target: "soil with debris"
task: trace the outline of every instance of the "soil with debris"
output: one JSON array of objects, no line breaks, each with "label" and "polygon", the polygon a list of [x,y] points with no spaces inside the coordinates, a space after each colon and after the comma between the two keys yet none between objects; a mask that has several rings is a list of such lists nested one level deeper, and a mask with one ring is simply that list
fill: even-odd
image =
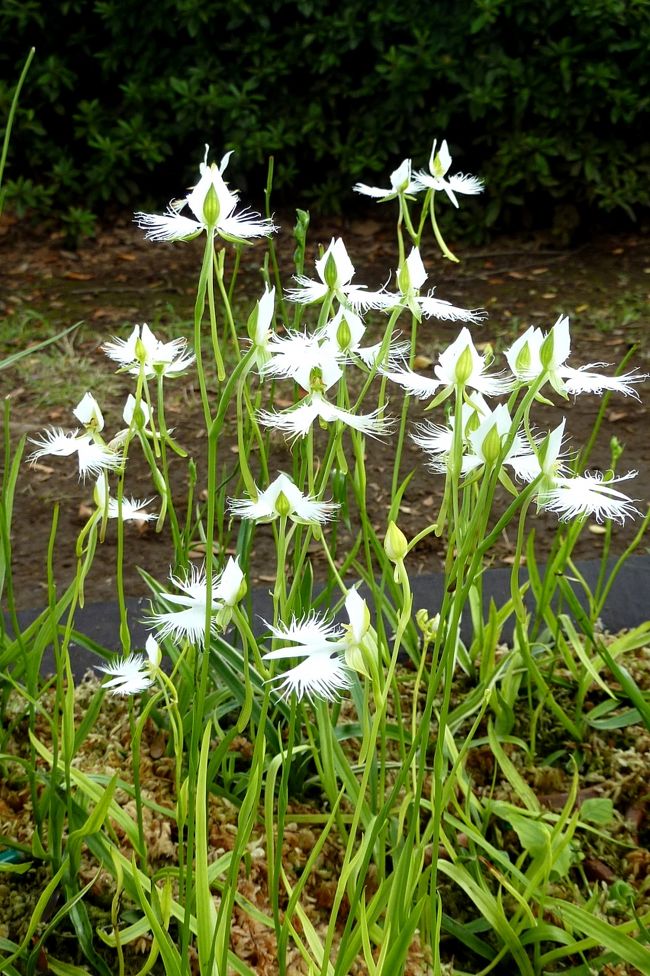
[{"label": "soil with debris", "polygon": [[[11,407],[10,428],[14,445],[22,433],[32,438],[49,425],[73,428],[71,409],[87,389],[95,391],[110,429],[119,429],[124,398],[132,387],[128,378],[116,375],[99,347],[112,335],[126,336],[134,323],[146,321],[156,328],[181,319],[183,332],[192,341],[191,316],[202,251],[201,241],[169,245],[146,242],[127,217],[106,228],[75,252],[64,249],[60,235],[37,236],[5,217],[0,225],[0,312],[4,317],[0,359],[78,320],[83,323],[52,350],[45,350],[0,373],[0,386]],[[532,323],[549,329],[561,312],[571,316],[573,346],[570,365],[599,361],[617,365],[633,343],[640,343],[627,367],[648,371],[648,301],[650,289],[650,236],[601,237],[573,250],[563,250],[544,239],[499,239],[479,249],[450,242],[463,259],[458,266],[441,259],[431,242],[422,253],[438,297],[466,307],[485,307],[490,314],[486,324],[471,327],[477,344],[490,343],[499,352]],[[23,464],[16,489],[13,523],[13,588],[18,608],[41,607],[45,602],[46,554],[54,504],[60,505],[54,558],[57,585],[62,589],[75,573],[75,542],[93,501],[91,485],[78,482],[74,466],[61,458],[45,458],[33,466]],[[650,499],[649,383],[639,385],[640,400],[612,395],[590,469],[608,468],[610,438],[615,435],[626,447],[618,471],[637,470],[638,477],[623,486],[644,511]],[[351,222],[334,218],[311,229],[305,271],[310,274],[318,243],[327,245],[332,236],[343,236],[359,279],[373,289],[385,282],[397,259],[392,226],[375,219]],[[206,487],[204,421],[192,372],[168,385],[168,423],[174,427],[176,439],[196,458],[198,470],[197,498]],[[401,474],[416,470],[401,507],[400,526],[410,537],[435,518],[442,495],[442,478],[427,471],[417,447],[407,441]],[[126,523],[126,550],[135,556],[125,567],[126,596],[148,593],[137,566],[164,580],[173,554],[169,531]],[[394,440],[374,440],[366,453],[371,520],[383,534],[390,501]],[[538,428],[548,428],[565,415],[574,450],[587,443],[601,400],[585,395],[536,414]],[[115,599],[116,545],[113,525],[86,585],[86,601]],[[246,296],[239,307],[244,321],[262,290],[263,243],[243,251],[240,281]],[[422,368],[458,335],[459,325],[429,320],[419,330],[417,350]],[[263,527],[256,532],[251,584],[265,584],[275,557],[272,534]],[[429,535],[412,555],[412,572],[431,572],[441,567],[440,541]],[[135,456],[130,459],[126,493],[140,498],[154,495],[145,465]],[[294,246],[291,215],[279,219],[278,254],[288,283]],[[574,554],[580,558],[598,557],[603,545],[602,525],[588,524]],[[555,517],[533,515],[539,555],[542,559],[554,534]],[[235,467],[237,448],[232,432],[219,444],[221,470]],[[187,463],[176,460],[171,474],[180,500],[187,490]],[[496,564],[511,561],[515,542],[505,534],[493,553]],[[634,524],[614,528],[613,552],[620,552],[634,534]],[[278,438],[274,461],[279,471],[288,469],[288,447]],[[314,552],[314,575],[325,575],[328,565]],[[225,551],[233,550],[237,524],[221,542]],[[399,415],[400,398],[391,390],[391,414]],[[422,403],[416,400],[410,413],[413,421],[422,416]]]}]

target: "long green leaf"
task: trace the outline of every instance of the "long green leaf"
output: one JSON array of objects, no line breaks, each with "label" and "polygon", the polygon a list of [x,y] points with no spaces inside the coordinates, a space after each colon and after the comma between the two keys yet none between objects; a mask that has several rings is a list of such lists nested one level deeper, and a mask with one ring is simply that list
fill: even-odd
[{"label": "long green leaf", "polygon": [[[549,899],[546,904],[548,910],[552,911],[573,929],[575,929],[594,940],[594,945],[602,946],[614,953],[617,961],[625,962],[637,968],[641,973],[650,974],[650,950],[629,936],[619,931],[616,927],[581,907],[558,899]],[[539,962],[543,965],[545,960],[544,955]]]},{"label": "long green leaf", "polygon": [[207,772],[210,743],[211,725],[209,722],[205,729],[201,746],[196,789],[195,836],[195,897],[197,921],[197,939],[201,974],[218,976],[215,960],[215,938],[217,927],[217,913],[210,889],[208,877],[207,808],[208,799],[207,784]]}]

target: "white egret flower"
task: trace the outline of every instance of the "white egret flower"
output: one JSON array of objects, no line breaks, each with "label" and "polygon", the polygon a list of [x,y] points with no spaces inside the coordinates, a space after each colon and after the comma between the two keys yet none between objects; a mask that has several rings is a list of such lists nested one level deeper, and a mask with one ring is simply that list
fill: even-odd
[{"label": "white egret flower", "polygon": [[[257,213],[246,210],[235,213],[239,195],[230,191],[222,176],[232,153],[226,153],[219,165],[207,163],[209,148],[206,144],[204,160],[200,165],[200,180],[185,198],[170,203],[165,213],[161,215],[138,212],[134,218],[139,227],[145,230],[147,239],[158,241],[168,241],[189,239],[204,231],[213,236],[217,234],[231,241],[245,240],[270,234],[277,229],[271,220],[262,217]],[[186,206],[193,216],[185,216],[180,212]]]},{"label": "white egret flower", "polygon": [[263,656],[265,660],[278,660],[292,658],[304,658],[300,663],[277,677],[282,696],[287,697],[294,692],[300,698],[333,700],[351,684],[352,670],[358,670],[366,674],[362,653],[376,654],[376,643],[370,624],[370,616],[366,603],[354,589],[347,594],[345,605],[349,623],[339,627],[312,613],[301,620],[293,618],[289,626],[268,627],[275,638],[292,642],[292,646],[270,651]]},{"label": "white egret flower", "polygon": [[151,686],[155,678],[155,674],[160,665],[161,657],[160,649],[153,636],[149,634],[145,646],[146,654],[133,653],[125,658],[116,660],[105,666],[97,666],[99,670],[110,676],[110,680],[104,683],[103,688],[108,690],[114,695],[132,695],[137,694]]},{"label": "white egret flower", "polygon": [[418,318],[423,315],[427,319],[433,317],[447,321],[461,321],[479,324],[487,315],[487,311],[480,309],[466,309],[458,307],[447,301],[434,296],[435,289],[430,289],[426,295],[420,295],[419,291],[428,277],[418,248],[413,247],[402,266],[397,270],[397,280],[401,291],[391,293],[386,291],[382,297],[386,309],[400,305],[411,308]]},{"label": "white egret flower", "polygon": [[282,515],[296,522],[305,524],[318,522],[323,523],[331,519],[335,510],[340,506],[336,503],[320,502],[309,495],[303,495],[291,478],[282,472],[266,490],[258,493],[256,500],[248,499],[229,499],[229,508],[233,515],[241,518],[254,520],[260,523],[272,521]]},{"label": "white egret flower", "polygon": [[88,475],[96,477],[103,471],[112,470],[120,466],[122,459],[120,455],[94,440],[89,434],[79,434],[78,430],[66,431],[59,427],[49,429],[44,432],[40,440],[30,438],[30,442],[38,448],[29,456],[28,460],[34,463],[44,456],[48,455],[65,457],[77,453],[80,478],[84,478]]},{"label": "white egret flower", "polygon": [[94,499],[98,508],[106,512],[106,516],[111,519],[121,517],[123,521],[147,522],[157,518],[157,514],[147,512],[146,507],[151,503],[152,499],[137,500],[133,498],[122,497],[121,512],[117,499],[107,494],[104,476],[100,476],[96,483],[94,491]]},{"label": "white egret flower", "polygon": [[571,350],[571,342],[568,316],[560,316],[548,334],[533,326],[515,340],[505,353],[511,372],[522,383],[531,384],[546,372],[548,380],[556,391],[563,396],[585,393],[601,394],[605,391],[619,392],[640,399],[633,385],[647,380],[648,376],[635,370],[619,376],[607,376],[591,371],[610,364],[595,362],[576,368],[565,365]]},{"label": "white egret flower", "polygon": [[538,498],[538,508],[557,514],[562,522],[582,516],[595,517],[598,523],[608,518],[623,524],[626,518],[631,518],[640,514],[632,499],[611,485],[636,476],[636,470],[605,481],[601,475],[587,473],[581,476],[565,477],[557,477],[552,487],[540,494]]},{"label": "white egret flower", "polygon": [[379,414],[379,409],[363,415],[357,415],[336,406],[325,399],[320,393],[312,392],[299,405],[284,412],[262,411],[258,414],[258,420],[264,426],[280,430],[292,437],[304,437],[318,416],[327,423],[338,421],[358,431],[371,436],[379,436],[388,433],[393,423]]},{"label": "white egret flower", "polygon": [[422,376],[406,367],[384,370],[386,376],[403,387],[408,392],[422,399],[433,397],[442,388],[452,388],[457,385],[474,390],[486,396],[497,396],[507,392],[512,388],[512,380],[503,378],[500,374],[486,374],[486,357],[479,354],[475,347],[468,329],[464,327],[456,340],[439,355],[438,364],[434,367],[435,379]]},{"label": "white egret flower", "polygon": [[353,190],[359,193],[377,199],[379,203],[391,200],[403,195],[415,193],[422,189],[422,185],[411,178],[411,171],[412,165],[410,159],[405,159],[396,170],[391,173],[390,177],[391,187],[386,189],[367,185],[359,182],[354,185]]},{"label": "white egret flower", "polygon": [[454,206],[458,207],[456,193],[474,195],[482,192],[484,185],[482,180],[474,176],[458,173],[447,177],[452,161],[446,139],[441,143],[440,150],[436,152],[437,140],[434,140],[429,162],[429,172],[421,170],[414,174],[414,180],[418,189],[430,188],[436,191],[444,191]]},{"label": "white egret flower", "polygon": [[342,238],[332,239],[324,254],[314,263],[320,280],[316,281],[303,275],[296,276],[299,287],[286,290],[287,299],[294,302],[305,304],[320,302],[330,293],[336,296],[340,303],[356,310],[369,308],[382,309],[388,308],[392,299],[383,289],[376,292],[369,292],[365,286],[351,284],[355,271]]},{"label": "white egret flower", "polygon": [[135,326],[127,339],[114,338],[101,347],[108,357],[115,361],[127,372],[132,375],[138,375],[143,369],[145,377],[150,378],[158,375],[175,376],[185,371],[194,361],[194,354],[186,352],[187,342],[184,337],[165,342],[158,340],[147,323]]},{"label": "white egret flower", "polygon": [[160,596],[164,601],[178,606],[182,609],[155,613],[151,618],[152,624],[157,627],[158,638],[171,637],[175,640],[187,639],[192,643],[202,646],[205,638],[206,612],[209,602],[210,608],[210,630],[215,633],[219,626],[230,619],[230,613],[221,614],[222,611],[230,611],[241,596],[244,583],[244,577],[237,560],[230,558],[221,574],[213,578],[211,587],[207,582],[205,566],[199,568],[191,566],[188,576],[184,579],[170,575],[170,581],[177,589],[182,590],[181,594],[164,593]]}]

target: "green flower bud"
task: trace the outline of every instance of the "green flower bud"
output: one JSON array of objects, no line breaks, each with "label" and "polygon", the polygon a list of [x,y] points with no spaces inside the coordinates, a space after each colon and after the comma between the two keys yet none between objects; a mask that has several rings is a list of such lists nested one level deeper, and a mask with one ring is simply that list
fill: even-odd
[{"label": "green flower bud", "polygon": [[545,338],[540,348],[540,360],[544,370],[549,370],[553,359],[554,351],[554,334],[552,329]]},{"label": "green flower bud", "polygon": [[431,617],[426,609],[422,608],[416,612],[416,622],[426,640],[429,641],[435,640],[440,623],[440,614],[438,613]]},{"label": "green flower bud", "polygon": [[146,417],[145,413],[140,404],[139,404],[134,407],[133,416],[133,421],[137,429],[142,430],[146,425]]},{"label": "green flower bud", "polygon": [[502,445],[500,436],[495,423],[490,429],[482,442],[481,451],[487,465],[492,466],[495,464],[500,454]]},{"label": "green flower bud", "polygon": [[464,386],[467,382],[472,374],[473,370],[473,361],[470,348],[467,345],[457,360],[455,371],[455,379],[457,384]]},{"label": "green flower bud", "polygon": [[517,372],[525,373],[530,368],[531,362],[531,353],[529,344],[527,341],[521,348],[517,356],[515,363],[515,368]]},{"label": "green flower bud", "polygon": [[215,187],[211,185],[205,197],[203,208],[203,215],[205,223],[208,228],[213,228],[216,224],[218,220],[220,211],[220,206]]},{"label": "green flower bud", "polygon": [[399,270],[398,275],[398,286],[401,293],[406,295],[411,289],[411,282],[409,270],[407,263],[404,261]]},{"label": "green flower bud", "polygon": [[337,343],[342,352],[349,349],[352,339],[351,331],[348,322],[343,316],[338,327],[336,335]]},{"label": "green flower bud", "polygon": [[624,449],[622,444],[616,436],[612,436],[610,440],[610,454],[612,462],[612,466],[614,469],[622,454]]},{"label": "green flower bud", "polygon": [[237,603],[241,602],[246,595],[248,589],[248,585],[247,581],[245,577],[243,577],[239,588],[237,593],[236,602]]},{"label": "green flower bud", "polygon": [[338,282],[338,271],[335,259],[333,255],[329,254],[325,265],[324,274],[325,282],[330,290],[335,290]]},{"label": "green flower bud", "polygon": [[184,824],[186,822],[188,814],[189,796],[189,785],[188,778],[185,778],[182,783],[178,794],[177,803],[177,812],[176,819],[179,826]]},{"label": "green flower bud", "polygon": [[469,416],[466,422],[464,433],[467,438],[471,433],[479,428],[481,421],[478,411],[474,410]]},{"label": "green flower bud", "polygon": [[147,353],[145,345],[140,337],[137,337],[135,345],[135,357],[139,364],[144,364],[147,357]]},{"label": "green flower bud", "polygon": [[279,516],[287,518],[291,511],[291,504],[285,494],[281,490],[276,500],[274,507]]},{"label": "green flower bud", "polygon": [[256,304],[248,319],[247,326],[247,330],[249,337],[254,344],[256,340],[257,327],[259,311],[259,306]]},{"label": "green flower bud", "polygon": [[384,549],[389,559],[393,562],[401,562],[405,558],[408,548],[408,543],[405,535],[398,527],[394,521],[390,521],[384,540]]}]

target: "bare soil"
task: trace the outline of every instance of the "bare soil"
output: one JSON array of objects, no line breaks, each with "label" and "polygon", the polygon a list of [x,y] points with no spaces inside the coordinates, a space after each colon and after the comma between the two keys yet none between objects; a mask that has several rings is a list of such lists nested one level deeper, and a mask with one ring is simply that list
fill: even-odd
[{"label": "bare soil", "polygon": [[[57,234],[34,235],[5,218],[0,229],[0,359],[76,321],[84,320],[73,336],[59,342],[55,353],[37,353],[15,368],[0,372],[0,392],[11,401],[10,429],[14,446],[23,433],[33,438],[48,425],[73,427],[71,410],[86,389],[92,389],[103,407],[109,430],[121,427],[121,411],[130,382],[115,375],[99,346],[112,335],[126,335],[134,323],[146,321],[160,329],[178,321],[191,343],[191,315],[201,256],[201,242],[170,245],[148,243],[125,216],[75,251],[67,251]],[[457,266],[439,258],[430,243],[423,256],[438,297],[468,307],[485,307],[490,313],[486,323],[473,329],[476,344],[490,343],[497,352],[532,323],[550,329],[560,312],[571,316],[573,348],[570,365],[599,361],[617,365],[634,342],[639,344],[628,366],[647,371],[649,358],[650,236],[602,236],[574,250],[561,250],[545,239],[499,239],[479,249],[450,242],[463,261]],[[40,607],[45,601],[45,559],[54,503],[59,505],[55,568],[58,586],[64,586],[75,573],[75,541],[86,517],[92,494],[91,484],[81,484],[67,459],[47,458],[36,466],[23,465],[16,490],[13,523],[13,586],[18,608]],[[650,441],[647,382],[639,387],[641,402],[615,394],[611,399],[590,468],[608,468],[611,436],[627,445],[618,471],[638,470],[637,478],[625,486],[644,512],[650,499]],[[317,245],[342,235],[360,279],[372,289],[385,282],[397,259],[392,226],[375,218],[363,221],[329,220],[312,229],[306,271],[310,274]],[[168,422],[175,427],[177,440],[197,459],[198,475],[197,495],[205,488],[204,421],[192,372],[169,386]],[[435,518],[442,491],[442,478],[427,472],[418,449],[408,442],[401,473],[417,470],[404,497],[399,524],[409,537]],[[137,566],[164,580],[172,557],[170,534],[127,525],[126,587],[129,597],[148,593]],[[395,444],[390,438],[369,445],[366,460],[372,523],[385,529]],[[599,397],[583,396],[537,413],[538,428],[554,425],[566,413],[572,448],[577,450],[590,436],[600,403]],[[87,583],[87,601],[114,599],[115,538],[109,534]],[[264,244],[246,249],[241,264],[242,314],[246,316],[261,293]],[[431,359],[458,335],[459,326],[430,320],[421,326],[417,354]],[[255,540],[253,584],[263,585],[274,570],[273,538],[261,530]],[[440,542],[429,536],[413,556],[413,572],[432,572],[441,566]],[[134,456],[129,462],[128,494],[145,498],[153,494],[145,466]],[[288,284],[294,245],[291,215],[285,216],[277,243],[280,262]],[[575,552],[578,558],[596,558],[603,548],[602,526],[588,524]],[[552,539],[555,518],[535,517],[539,556],[543,557]],[[504,535],[494,554],[495,564],[511,562],[515,541]],[[613,552],[620,552],[633,536],[634,524],[614,528]],[[234,463],[237,450],[232,433],[220,444],[220,464]],[[179,460],[172,471],[180,499],[187,487],[187,465]],[[278,441],[275,461],[280,471],[289,467],[289,448]],[[327,566],[315,553],[314,573],[324,575]],[[223,541],[225,550],[233,548],[237,525]],[[392,394],[391,413],[399,415],[399,398]],[[413,404],[412,420],[422,416],[422,404]]]}]

